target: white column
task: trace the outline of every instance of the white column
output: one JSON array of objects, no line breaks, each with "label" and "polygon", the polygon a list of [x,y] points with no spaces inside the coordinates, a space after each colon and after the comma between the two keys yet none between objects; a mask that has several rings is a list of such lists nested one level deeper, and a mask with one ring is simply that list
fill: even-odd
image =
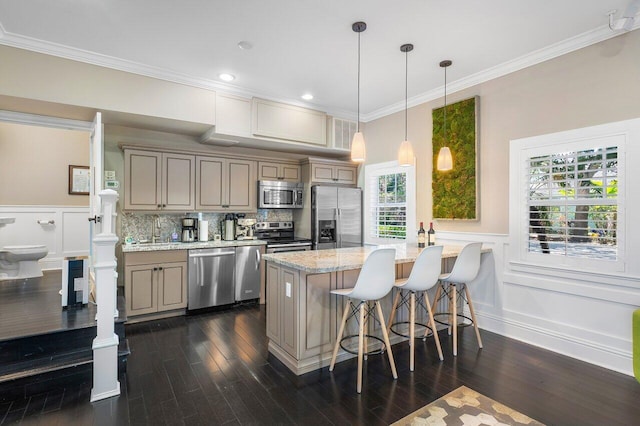
[{"label": "white column", "polygon": [[117,265],[115,254],[115,248],[118,238],[114,231],[115,227],[116,204],[118,197],[117,191],[109,190],[104,190],[99,193],[102,205],[101,225],[99,233],[93,238],[94,250],[93,254],[97,309],[97,335],[93,342],[94,363],[93,386],[91,393],[91,402],[119,395],[120,391],[120,384],[118,380],[118,350],[119,338],[114,332],[114,313],[116,309],[116,299],[114,295],[116,284],[114,277]]}]

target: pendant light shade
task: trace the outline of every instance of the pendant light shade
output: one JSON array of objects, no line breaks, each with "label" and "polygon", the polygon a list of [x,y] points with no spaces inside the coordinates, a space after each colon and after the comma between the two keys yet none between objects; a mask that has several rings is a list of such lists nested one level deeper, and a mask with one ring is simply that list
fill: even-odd
[{"label": "pendant light shade", "polygon": [[437,170],[442,171],[448,171],[453,169],[453,161],[450,149],[446,146],[440,148],[437,160]]},{"label": "pendant light shade", "polygon": [[359,116],[360,110],[360,33],[366,30],[366,23],[360,21],[352,24],[352,30],[358,34],[358,52],[357,91],[357,130],[353,137],[351,145],[351,161],[360,163],[364,162],[366,158],[366,151],[364,137],[359,128],[360,120]]},{"label": "pendant light shade", "polygon": [[447,144],[447,96],[447,67],[452,66],[452,61],[448,60],[444,60],[439,63],[440,67],[444,68],[445,73],[444,88],[444,121],[443,130],[444,136],[443,140],[444,145],[439,151],[437,161],[437,171],[448,171],[453,169],[453,161],[451,152]]},{"label": "pendant light shade", "polygon": [[364,162],[366,158],[366,151],[364,138],[362,133],[358,131],[354,135],[351,144],[351,160],[354,162]]},{"label": "pendant light shade", "polygon": [[400,166],[410,166],[414,164],[414,154],[411,142],[408,139],[408,52],[413,50],[413,44],[403,44],[400,48],[401,51],[405,53],[405,136],[404,140],[401,144],[398,153],[398,161]]}]

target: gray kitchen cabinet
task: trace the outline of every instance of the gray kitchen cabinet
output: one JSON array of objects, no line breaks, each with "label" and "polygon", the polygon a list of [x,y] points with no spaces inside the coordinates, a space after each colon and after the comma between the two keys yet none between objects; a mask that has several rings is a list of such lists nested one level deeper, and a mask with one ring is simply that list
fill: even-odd
[{"label": "gray kitchen cabinet", "polygon": [[329,160],[317,158],[309,158],[305,165],[308,170],[306,179],[310,184],[319,183],[330,183],[346,185],[357,185],[357,165],[345,161]]},{"label": "gray kitchen cabinet", "polygon": [[193,210],[195,206],[194,190],[195,186],[195,156],[190,155],[152,151],[125,149],[125,171],[124,210],[163,211],[186,211]]},{"label": "gray kitchen cabinet", "polygon": [[233,212],[257,212],[257,205],[256,162],[250,160],[234,159],[205,156],[196,156],[196,210],[203,211],[220,212],[224,211]]},{"label": "gray kitchen cabinet", "polygon": [[133,316],[186,308],[187,304],[187,266],[186,251],[182,250],[130,253],[125,253],[124,260],[125,282],[125,297],[128,316]]},{"label": "gray kitchen cabinet", "polygon": [[301,167],[297,164],[273,162],[258,161],[258,180],[280,180],[294,182],[301,182]]},{"label": "gray kitchen cabinet", "polygon": [[282,267],[278,267],[273,265],[268,265],[267,275],[269,283],[276,283],[276,285],[267,286],[267,317],[269,318],[267,330],[267,336],[293,357],[298,357],[298,332],[297,328],[298,318],[297,305],[299,285],[299,276],[298,271]]}]

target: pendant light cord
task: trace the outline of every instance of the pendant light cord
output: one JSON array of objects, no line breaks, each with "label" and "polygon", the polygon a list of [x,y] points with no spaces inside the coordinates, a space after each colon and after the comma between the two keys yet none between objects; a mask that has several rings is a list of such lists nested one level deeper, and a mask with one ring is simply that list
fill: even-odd
[{"label": "pendant light cord", "polygon": [[445,73],[445,77],[444,96],[444,143],[446,146],[447,140],[447,89],[447,67],[444,68]]},{"label": "pendant light cord", "polygon": [[405,59],[406,57],[405,64],[405,141],[408,140],[408,130],[407,132],[408,124],[408,49],[405,53]]},{"label": "pendant light cord", "polygon": [[361,59],[360,48],[361,44],[360,40],[361,32],[358,32],[358,57],[357,78],[357,132],[359,132],[359,123],[360,103],[360,65]]}]

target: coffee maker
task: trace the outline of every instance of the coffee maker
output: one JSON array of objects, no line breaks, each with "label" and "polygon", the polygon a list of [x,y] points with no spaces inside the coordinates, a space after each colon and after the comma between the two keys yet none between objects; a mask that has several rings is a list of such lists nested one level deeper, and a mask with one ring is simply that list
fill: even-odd
[{"label": "coffee maker", "polygon": [[196,241],[197,231],[197,219],[188,217],[182,219],[182,235],[181,242],[192,242]]},{"label": "coffee maker", "polygon": [[256,236],[254,234],[254,228],[256,223],[256,219],[238,218],[236,222],[235,236],[237,240],[249,240],[256,239]]}]

